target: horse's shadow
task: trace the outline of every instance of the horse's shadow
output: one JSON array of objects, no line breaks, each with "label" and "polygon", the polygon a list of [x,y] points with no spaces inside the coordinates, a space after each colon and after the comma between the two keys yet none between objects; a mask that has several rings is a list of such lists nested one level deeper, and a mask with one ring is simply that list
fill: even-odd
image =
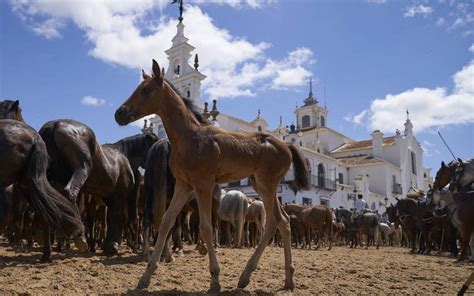
[{"label": "horse's shadow", "polygon": [[[125,293],[119,294],[120,295],[133,295],[131,296],[140,295],[165,296],[197,296],[212,295],[235,296],[248,296],[252,295],[267,296],[271,296],[276,294],[271,293],[260,290],[248,291],[240,289],[236,289],[225,291],[219,293],[199,292],[189,292],[176,289],[170,290],[152,291],[148,291],[144,290],[134,289],[135,290],[130,290]],[[101,294],[104,295],[116,295],[118,294]]]}]

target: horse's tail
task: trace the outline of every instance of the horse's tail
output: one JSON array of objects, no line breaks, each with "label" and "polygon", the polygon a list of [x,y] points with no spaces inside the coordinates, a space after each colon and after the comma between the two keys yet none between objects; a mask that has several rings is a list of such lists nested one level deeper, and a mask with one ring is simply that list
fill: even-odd
[{"label": "horse's tail", "polygon": [[31,153],[28,161],[27,168],[28,173],[31,179],[31,194],[30,201],[38,214],[52,227],[58,230],[62,233],[68,236],[75,237],[82,235],[84,231],[84,227],[81,221],[80,215],[75,205],[53,188],[48,181],[47,174],[49,159],[46,146],[40,137],[36,137],[34,141]]},{"label": "horse's tail", "polygon": [[60,161],[57,158],[60,154],[55,141],[55,134],[57,127],[57,122],[51,121],[46,123],[45,123],[38,133],[40,134],[46,146],[49,156],[50,156],[49,161],[49,168],[48,172],[50,179],[57,180],[57,178],[63,176],[61,175],[66,175],[62,170],[59,164]]},{"label": "horse's tail", "polygon": [[310,177],[308,168],[306,163],[302,155],[296,147],[291,144],[287,144],[291,152],[294,169],[294,181],[293,183],[296,191],[304,190],[308,190],[310,187]]},{"label": "horse's tail", "polygon": [[161,220],[166,208],[167,203],[171,198],[174,191],[174,187],[175,179],[170,170],[168,162],[171,151],[171,144],[166,140],[160,140],[151,147],[148,153],[146,165],[144,186],[146,199],[144,221],[144,227],[149,227],[153,219],[155,226],[159,226]]}]

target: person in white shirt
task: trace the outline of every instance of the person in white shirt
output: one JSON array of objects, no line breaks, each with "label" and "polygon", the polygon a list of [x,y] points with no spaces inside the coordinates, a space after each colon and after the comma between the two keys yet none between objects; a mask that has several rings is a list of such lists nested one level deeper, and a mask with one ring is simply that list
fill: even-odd
[{"label": "person in white shirt", "polygon": [[365,200],[364,200],[362,195],[360,194],[359,194],[356,201],[355,202],[355,213],[358,214],[363,214],[365,209],[367,208],[367,204]]}]

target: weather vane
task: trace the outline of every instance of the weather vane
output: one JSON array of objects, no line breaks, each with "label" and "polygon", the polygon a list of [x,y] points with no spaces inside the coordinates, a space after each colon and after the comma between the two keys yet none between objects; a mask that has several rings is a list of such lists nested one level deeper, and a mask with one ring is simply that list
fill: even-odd
[{"label": "weather vane", "polygon": [[184,12],[183,4],[183,0],[173,0],[171,4],[179,3],[179,9],[180,13],[179,20],[180,24],[183,20],[183,10]]}]

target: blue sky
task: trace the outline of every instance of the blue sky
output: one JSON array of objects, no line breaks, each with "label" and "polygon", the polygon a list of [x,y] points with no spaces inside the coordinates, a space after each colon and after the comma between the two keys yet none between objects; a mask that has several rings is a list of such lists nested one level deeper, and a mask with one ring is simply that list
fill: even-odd
[{"label": "blue sky", "polygon": [[[323,105],[325,100],[329,109],[328,126],[357,139],[370,139],[370,132],[376,128],[391,136],[397,127],[402,130],[407,107],[419,141],[425,149],[424,165],[438,170],[441,160],[449,161],[451,157],[436,133],[439,129],[459,158],[474,157],[474,18],[472,1],[307,1],[195,0],[187,2],[184,22],[186,35],[200,57],[201,71],[208,76],[203,85],[202,100],[218,98],[220,111],[249,120],[254,118],[259,107],[272,128],[277,126],[280,114],[288,126],[294,119],[294,108],[307,96],[309,76],[313,77],[315,94]],[[100,142],[112,142],[139,131],[136,126],[118,127],[113,118],[114,111],[129,95],[140,81],[140,68],[150,69],[154,57],[165,67],[166,61],[163,51],[171,45],[170,39],[176,32],[177,7],[163,0],[123,1],[62,1],[12,0],[0,2],[0,99],[20,99],[26,121],[38,130],[48,119],[71,118],[84,122],[94,130]]]}]

